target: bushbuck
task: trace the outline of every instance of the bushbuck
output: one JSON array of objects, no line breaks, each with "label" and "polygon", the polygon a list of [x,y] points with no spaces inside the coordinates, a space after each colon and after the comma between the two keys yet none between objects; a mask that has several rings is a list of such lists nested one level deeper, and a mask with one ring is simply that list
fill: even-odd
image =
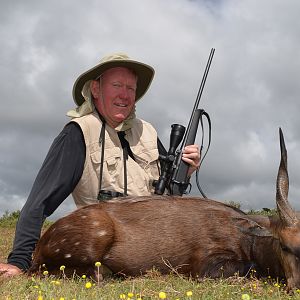
[{"label": "bushbuck", "polygon": [[96,276],[95,262],[99,261],[113,273],[134,276],[142,274],[155,267],[163,274],[173,271],[197,278],[209,277],[214,278],[232,276],[236,274],[243,276],[248,274],[253,267],[258,275],[286,278],[288,290],[300,286],[300,231],[298,219],[288,203],[287,196],[288,191],[287,158],[282,133],[280,129],[281,159],[277,181],[277,195],[276,200],[279,213],[279,218],[269,218],[269,223],[257,221],[240,210],[231,206],[217,201],[195,197],[150,196],[144,197],[130,197],[103,202],[83,207],[58,220],[46,231],[37,244],[29,274],[39,272],[44,263],[49,273],[56,274],[62,264],[66,267],[65,272]]}]

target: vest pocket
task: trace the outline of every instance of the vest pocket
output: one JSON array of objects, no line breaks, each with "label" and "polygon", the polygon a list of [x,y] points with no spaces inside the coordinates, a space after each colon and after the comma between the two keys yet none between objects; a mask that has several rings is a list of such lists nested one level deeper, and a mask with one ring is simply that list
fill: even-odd
[{"label": "vest pocket", "polygon": [[[110,150],[106,152],[104,157],[103,164],[103,179],[109,180],[106,175],[107,173],[111,176],[115,175],[118,169],[121,159],[119,152],[120,151],[113,151],[113,149],[110,149]],[[100,173],[101,158],[100,151],[90,153],[91,161],[92,162],[94,169],[97,171],[98,177]]]},{"label": "vest pocket", "polygon": [[152,185],[153,180],[157,180],[159,177],[159,175],[157,163],[158,155],[157,151],[153,150],[146,153],[145,152],[135,156],[136,160],[132,162],[131,168],[128,172],[128,183],[133,181],[133,190],[135,190],[138,195],[145,195],[149,194],[154,191],[154,187]]},{"label": "vest pocket", "polygon": [[145,170],[149,170],[150,169],[152,173],[153,168],[154,169],[157,169],[157,165],[156,163],[158,159],[158,150],[156,149],[151,149],[153,150],[148,149],[148,151],[138,153],[136,156],[136,160],[139,165]]},{"label": "vest pocket", "polygon": [[107,170],[109,174],[114,175],[117,171],[118,166],[120,159],[120,158],[113,157],[109,157],[106,161],[105,159],[105,165],[106,163]]}]

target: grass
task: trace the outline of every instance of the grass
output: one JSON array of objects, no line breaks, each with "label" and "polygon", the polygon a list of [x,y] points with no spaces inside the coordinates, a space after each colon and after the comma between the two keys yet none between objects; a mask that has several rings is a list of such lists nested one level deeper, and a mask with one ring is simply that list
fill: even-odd
[{"label": "grass", "polygon": [[254,278],[248,279],[235,277],[227,279],[211,280],[213,279],[206,279],[199,282],[175,275],[162,276],[158,272],[153,271],[144,276],[124,280],[110,279],[98,284],[87,279],[77,278],[68,279],[48,277],[41,279],[22,276],[0,282],[0,295],[1,299],[61,299],[101,299],[105,300],[118,299],[130,299],[134,300],[141,299],[145,300],[150,299],[213,299],[292,299],[300,299],[300,294],[297,293],[293,296],[286,294],[278,284],[265,281],[260,281]]},{"label": "grass", "polygon": [[[271,279],[259,280],[252,276],[249,278],[234,277],[227,279],[220,279],[216,280],[208,279],[197,281],[174,274],[164,276],[153,270],[147,273],[146,275],[134,278],[119,279],[115,278],[107,279],[100,283],[94,282],[87,278],[80,278],[75,275],[70,279],[65,278],[62,270],[60,278],[56,278],[46,275],[42,278],[35,277],[33,278],[24,275],[9,279],[0,278],[0,299],[11,300],[20,299],[51,300],[49,299],[61,300],[102,299],[100,300],[123,299],[129,300],[168,299],[192,300],[199,299],[211,300],[220,299],[241,299],[245,300],[260,299],[300,299],[300,290],[291,295],[285,293],[283,285]],[[16,215],[5,214],[5,218],[0,218],[0,262],[5,262],[8,254],[11,249],[16,221]]]}]

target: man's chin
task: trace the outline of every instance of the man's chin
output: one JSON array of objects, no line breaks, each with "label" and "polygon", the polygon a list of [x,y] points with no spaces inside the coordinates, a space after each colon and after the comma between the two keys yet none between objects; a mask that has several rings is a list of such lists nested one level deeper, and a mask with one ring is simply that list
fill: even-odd
[{"label": "man's chin", "polygon": [[123,114],[119,114],[114,116],[114,121],[120,123],[121,123],[128,117],[126,114],[126,116]]}]

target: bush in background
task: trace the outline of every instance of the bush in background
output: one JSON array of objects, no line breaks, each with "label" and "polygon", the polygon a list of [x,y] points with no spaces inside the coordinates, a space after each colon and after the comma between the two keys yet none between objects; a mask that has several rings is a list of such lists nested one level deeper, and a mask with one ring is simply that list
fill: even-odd
[{"label": "bush in background", "polygon": [[19,217],[20,213],[20,210],[19,210],[9,213],[7,210],[1,218],[0,216],[0,226],[3,227],[8,227],[15,226]]}]

